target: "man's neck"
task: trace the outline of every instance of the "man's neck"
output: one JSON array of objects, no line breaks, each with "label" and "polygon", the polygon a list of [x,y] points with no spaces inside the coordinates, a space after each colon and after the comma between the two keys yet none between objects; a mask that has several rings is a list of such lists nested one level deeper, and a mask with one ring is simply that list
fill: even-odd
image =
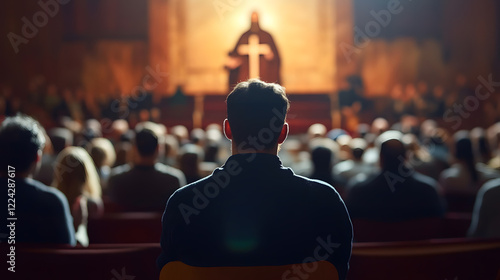
[{"label": "man's neck", "polygon": [[238,146],[240,146],[233,141],[232,142],[232,150],[231,148],[232,155],[243,154],[256,153],[260,153],[269,154],[277,156],[278,154],[278,146],[274,147],[270,149],[264,150],[257,150],[252,148],[248,149],[244,149],[242,150],[238,149]]},{"label": "man's neck", "polygon": [[137,166],[154,166],[157,162],[156,156],[155,158],[139,158],[134,161],[134,165]]}]

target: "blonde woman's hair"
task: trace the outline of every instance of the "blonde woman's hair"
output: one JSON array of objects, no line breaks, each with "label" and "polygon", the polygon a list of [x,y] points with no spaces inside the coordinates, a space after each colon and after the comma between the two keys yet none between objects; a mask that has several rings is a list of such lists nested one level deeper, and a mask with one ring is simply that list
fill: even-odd
[{"label": "blonde woman's hair", "polygon": [[78,196],[84,195],[89,198],[93,198],[100,199],[101,195],[101,188],[98,175],[92,159],[86,150],[80,147],[67,147],[57,156],[54,169],[54,177],[53,186],[55,187],[65,194],[70,204],[74,203]]},{"label": "blonde woman's hair", "polygon": [[91,141],[87,149],[95,164],[99,168],[105,166],[111,167],[115,164],[116,158],[116,154],[115,149],[111,141],[105,138],[95,138],[91,140]]}]

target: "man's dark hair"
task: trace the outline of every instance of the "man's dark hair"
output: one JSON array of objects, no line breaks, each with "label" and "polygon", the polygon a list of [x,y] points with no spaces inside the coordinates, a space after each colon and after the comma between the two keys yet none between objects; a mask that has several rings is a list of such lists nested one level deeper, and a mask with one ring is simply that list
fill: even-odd
[{"label": "man's dark hair", "polygon": [[[289,108],[289,102],[286,96],[285,89],[280,85],[273,83],[267,83],[256,79],[252,79],[245,82],[239,83],[228,96],[226,101],[227,105],[227,116],[231,129],[232,136],[235,143],[248,143],[243,148],[252,148],[258,150],[259,145],[265,149],[270,149],[276,145]],[[249,142],[250,137],[255,137],[257,143],[253,148]]]},{"label": "man's dark hair", "polygon": [[28,170],[33,162],[36,160],[38,151],[43,149],[45,144],[45,138],[40,125],[37,121],[30,117],[25,115],[18,115],[13,117],[9,117],[4,120],[0,127],[0,162],[2,170],[1,172],[6,172],[8,165],[13,166],[17,172],[24,172]]},{"label": "man's dark hair", "polygon": [[378,137],[377,140],[380,150],[380,160],[382,169],[387,170],[398,170],[401,164],[404,164],[406,157],[406,149],[404,145],[401,140],[403,135],[398,131],[390,130],[385,132]]},{"label": "man's dark hair", "polygon": [[50,140],[51,140],[55,155],[59,154],[63,149],[73,144],[73,136],[72,132],[68,129],[64,128],[55,128],[50,130],[48,134],[49,134]]},{"label": "man's dark hair", "polygon": [[311,154],[311,159],[313,163],[315,173],[330,173],[333,159],[333,154],[332,150],[327,147],[321,146],[317,146],[312,149]]},{"label": "man's dark hair", "polygon": [[469,132],[465,130],[460,130],[453,135],[454,141],[455,150],[454,154],[456,158],[464,163],[470,173],[473,182],[477,182],[479,179],[479,175],[477,169],[475,165],[475,159],[472,142],[469,135]]},{"label": "man's dark hair", "polygon": [[147,128],[143,128],[136,132],[135,138],[134,142],[141,157],[146,157],[154,155],[158,147],[159,142],[158,137],[158,135],[152,130]]}]

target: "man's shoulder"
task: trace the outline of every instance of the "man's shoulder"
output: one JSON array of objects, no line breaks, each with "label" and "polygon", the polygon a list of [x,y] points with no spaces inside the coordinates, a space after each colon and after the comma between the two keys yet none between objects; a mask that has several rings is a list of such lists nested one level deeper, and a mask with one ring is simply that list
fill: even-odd
[{"label": "man's shoulder", "polygon": [[[288,177],[283,182],[291,183],[286,187],[298,189],[303,189],[310,193],[318,193],[318,195],[326,195],[328,194],[341,197],[333,186],[323,181],[309,178],[295,174],[290,168],[282,167],[282,174],[276,174],[279,176]],[[178,198],[184,197],[186,195],[192,196],[195,189],[202,191],[208,188],[215,188],[222,189],[227,186],[224,184],[229,184],[231,180],[226,180],[223,168],[219,167],[210,175],[199,180],[191,183],[178,189],[174,194]]]},{"label": "man's shoulder", "polygon": [[415,181],[423,185],[426,185],[435,188],[438,184],[438,182],[434,179],[433,178],[418,172],[414,172],[412,176]]},{"label": "man's shoulder", "polygon": [[127,182],[135,182],[132,178],[137,177],[132,174],[131,173],[131,167],[129,164],[125,164],[112,168],[110,174],[110,175],[107,183],[109,191],[110,190],[114,189],[115,187],[127,184]]},{"label": "man's shoulder", "polygon": [[311,191],[320,192],[330,192],[334,193],[338,195],[338,193],[334,187],[328,183],[320,180],[315,179],[311,179],[301,175],[293,174],[293,177],[296,181],[295,185],[299,187],[303,187],[310,188]]},{"label": "man's shoulder", "polygon": [[494,200],[500,199],[500,178],[496,178],[498,179],[494,179],[490,180],[483,184],[483,185],[478,192],[478,196],[490,197],[494,197],[496,199]]},{"label": "man's shoulder", "polygon": [[123,164],[125,165],[120,165],[115,167],[111,169],[110,174],[110,178],[114,177],[118,177],[122,176],[131,170],[131,168],[130,164]]},{"label": "man's shoulder", "polygon": [[155,166],[155,170],[160,173],[167,176],[171,176],[179,178],[183,176],[185,176],[184,175],[181,170],[178,169],[167,165],[162,163],[156,163]]},{"label": "man's shoulder", "polygon": [[61,205],[66,202],[66,198],[64,194],[56,188],[47,186],[44,184],[36,180],[28,178],[23,181],[23,186],[21,187],[32,189],[28,191],[33,194],[34,201],[33,199],[32,203],[44,204],[48,207],[56,207],[58,202]]},{"label": "man's shoulder", "polygon": [[183,197],[187,196],[192,197],[193,195],[193,190],[196,189],[202,191],[204,187],[211,183],[214,183],[213,177],[212,179],[213,173],[212,175],[205,177],[194,182],[188,184],[179,188],[173,193],[172,198],[174,195],[177,199],[181,199]]},{"label": "man's shoulder", "polygon": [[440,175],[440,180],[450,180],[462,177],[461,174],[463,172],[462,168],[458,165],[454,165],[442,171]]},{"label": "man's shoulder", "polygon": [[422,192],[427,191],[425,192],[430,193],[438,195],[439,191],[439,186],[438,182],[434,179],[418,172],[413,172],[412,177],[414,180],[416,186],[416,190],[421,190]]},{"label": "man's shoulder", "polygon": [[371,174],[367,174],[361,173],[356,175],[350,180],[348,185],[350,190],[358,190],[371,189],[383,183],[387,183],[387,180],[384,180],[385,176],[383,172],[378,172],[380,173]]}]

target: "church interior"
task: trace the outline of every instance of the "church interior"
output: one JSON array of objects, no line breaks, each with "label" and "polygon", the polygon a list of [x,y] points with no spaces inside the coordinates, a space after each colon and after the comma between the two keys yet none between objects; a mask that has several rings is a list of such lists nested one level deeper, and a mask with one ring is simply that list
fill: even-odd
[{"label": "church interior", "polygon": [[[327,167],[332,184],[345,201],[354,176],[341,169],[356,162],[356,151],[363,150],[363,161],[374,170],[378,170],[377,137],[387,130],[399,130],[408,152],[408,164],[435,181],[447,210],[438,220],[376,221],[353,218],[354,238],[348,279],[500,279],[500,213],[490,219],[498,231],[490,236],[471,235],[483,187],[497,184],[500,191],[500,2],[493,0],[252,0],[48,0],[32,1],[2,0],[0,4],[1,63],[0,72],[0,122],[19,113],[31,116],[41,124],[48,138],[55,129],[62,128],[71,132],[74,138],[70,146],[87,148],[94,138],[106,138],[113,144],[116,161],[108,169],[128,163],[126,147],[132,144],[133,130],[147,122],[157,123],[166,136],[161,161],[178,169],[195,170],[200,178],[210,175],[231,154],[229,141],[224,138],[222,126],[226,116],[226,97],[239,82],[255,79],[282,85],[290,102],[288,115],[289,135],[280,150],[280,159],[298,175],[309,177],[314,175],[314,145],[323,145],[332,151],[332,158]],[[162,211],[124,211],[105,195],[105,184],[102,180],[104,213],[88,222],[88,245],[71,248],[18,244],[15,258],[20,275],[45,279],[157,279],[160,274],[154,263],[159,254]],[[474,182],[474,191],[446,193],[451,171],[460,161],[456,134],[464,131],[468,132],[474,155],[472,174],[490,174],[481,184]],[[180,159],[190,144],[201,151],[195,168],[185,167]],[[2,275],[15,280],[8,270],[9,250],[2,240]],[[45,175],[33,175],[49,187],[54,179],[50,165]],[[434,165],[442,148],[443,168]],[[210,279],[199,276],[171,279]],[[496,195],[494,204],[500,205],[500,195]],[[0,236],[7,235],[2,224]],[[7,210],[6,198],[0,205]]]}]

